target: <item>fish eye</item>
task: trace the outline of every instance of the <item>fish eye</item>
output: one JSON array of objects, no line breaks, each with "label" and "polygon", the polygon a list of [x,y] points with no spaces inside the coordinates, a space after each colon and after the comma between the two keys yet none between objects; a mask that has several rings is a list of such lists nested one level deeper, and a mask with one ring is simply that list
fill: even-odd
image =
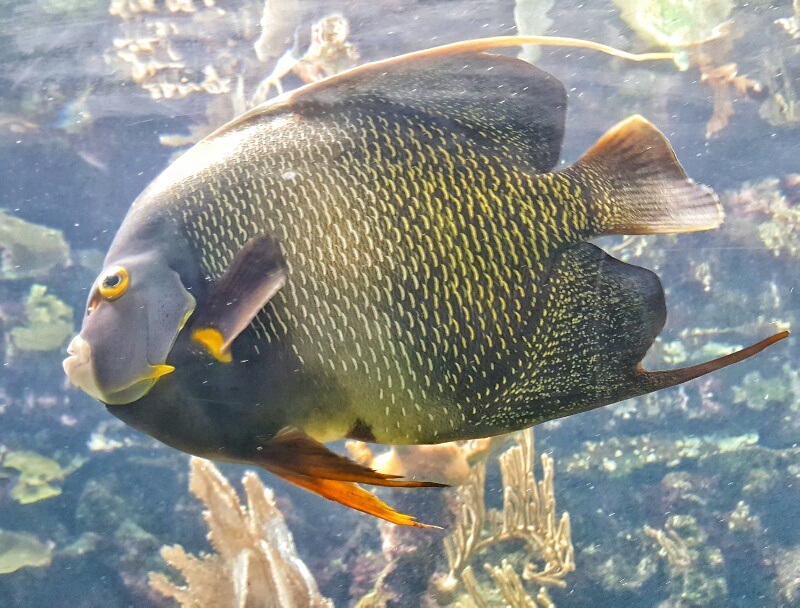
[{"label": "fish eye", "polygon": [[98,286],[98,290],[101,297],[110,301],[118,298],[126,292],[130,281],[129,275],[126,269],[121,267],[112,267],[103,277],[100,281]]}]

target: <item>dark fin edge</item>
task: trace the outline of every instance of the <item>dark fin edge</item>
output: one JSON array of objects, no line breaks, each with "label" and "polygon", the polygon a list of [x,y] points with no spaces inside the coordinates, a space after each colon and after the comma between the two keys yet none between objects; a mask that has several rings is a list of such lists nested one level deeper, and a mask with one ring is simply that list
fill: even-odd
[{"label": "dark fin edge", "polygon": [[658,390],[680,384],[697,378],[752,357],[772,345],[788,337],[789,331],[782,331],[734,353],[692,366],[675,370],[657,371],[653,372],[645,370],[640,367],[636,370],[656,385],[650,390]]},{"label": "dark fin edge", "polygon": [[379,73],[392,69],[396,63],[419,60],[434,57],[481,53],[489,51],[531,44],[569,48],[580,48],[597,51],[612,56],[636,62],[662,60],[674,60],[678,55],[672,52],[630,53],[599,43],[584,39],[552,36],[520,36],[512,35],[466,40],[421,50],[382,60],[375,61],[352,68],[334,76],[296,89],[256,107],[240,118],[257,113],[259,109],[283,102],[291,102],[315,93],[317,89],[324,88],[336,79],[345,80],[370,78],[374,70]]},{"label": "dark fin edge", "polygon": [[205,139],[211,139],[224,132],[234,129],[254,117],[275,111],[280,112],[296,100],[312,95],[332,82],[357,79],[371,79],[375,72],[380,73],[393,69],[396,63],[450,55],[471,54],[531,44],[569,48],[579,48],[596,51],[634,62],[668,60],[674,60],[678,55],[672,52],[630,53],[596,42],[577,38],[546,36],[515,36],[511,35],[467,40],[413,52],[382,60],[372,62],[358,66],[317,82],[309,84],[279,96],[251,109],[211,134]]},{"label": "dark fin edge", "polygon": [[717,196],[710,188],[697,184],[687,177],[666,137],[651,123],[641,116],[634,115],[618,123],[606,132],[576,163],[564,172],[575,174],[578,182],[587,187],[594,235],[619,234],[654,234],[691,232],[715,228],[723,221],[724,213]]}]

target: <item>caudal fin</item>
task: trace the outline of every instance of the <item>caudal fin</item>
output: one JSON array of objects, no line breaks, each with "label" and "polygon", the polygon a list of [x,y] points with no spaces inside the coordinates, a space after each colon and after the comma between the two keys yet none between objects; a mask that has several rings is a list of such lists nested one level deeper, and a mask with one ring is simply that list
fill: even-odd
[{"label": "caudal fin", "polygon": [[665,136],[651,123],[639,115],[634,115],[622,121],[607,131],[593,147],[567,171],[576,173],[579,181],[586,185],[588,198],[591,205],[595,234],[649,234],[690,232],[715,228],[722,222],[724,214],[716,194],[708,187],[697,184],[687,177]]},{"label": "caudal fin", "polygon": [[692,366],[675,370],[670,370],[651,372],[643,370],[638,371],[646,377],[648,382],[654,385],[650,390],[658,390],[680,384],[699,377],[744,360],[757,354],[768,347],[790,336],[788,331],[782,331],[738,351],[716,359]]}]

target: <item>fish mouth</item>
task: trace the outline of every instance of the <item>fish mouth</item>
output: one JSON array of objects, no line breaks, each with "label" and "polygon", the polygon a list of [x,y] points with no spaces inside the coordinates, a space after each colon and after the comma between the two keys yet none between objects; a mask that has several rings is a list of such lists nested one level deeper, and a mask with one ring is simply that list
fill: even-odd
[{"label": "fish mouth", "polygon": [[65,359],[62,364],[64,370],[71,383],[96,399],[103,401],[103,394],[98,386],[92,363],[90,344],[79,335],[76,335],[71,341],[66,350],[70,356]]},{"label": "fish mouth", "polygon": [[103,390],[98,383],[92,359],[91,347],[88,342],[79,335],[76,335],[67,347],[67,351],[70,356],[63,361],[62,366],[68,378],[73,385],[82,390],[92,397],[105,404],[110,405],[127,404],[137,400],[146,394],[155,383],[155,379],[147,378],[135,381],[129,385],[118,390],[110,391]]}]

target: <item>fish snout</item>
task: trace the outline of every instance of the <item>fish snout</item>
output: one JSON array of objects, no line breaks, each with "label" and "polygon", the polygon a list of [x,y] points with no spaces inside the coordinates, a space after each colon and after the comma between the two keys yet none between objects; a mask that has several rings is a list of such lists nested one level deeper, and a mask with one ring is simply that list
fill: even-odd
[{"label": "fish snout", "polygon": [[79,335],[76,335],[67,347],[67,351],[70,356],[65,359],[62,364],[65,372],[68,378],[72,384],[96,399],[104,401],[103,394],[98,385],[92,361],[91,348],[88,342]]}]

